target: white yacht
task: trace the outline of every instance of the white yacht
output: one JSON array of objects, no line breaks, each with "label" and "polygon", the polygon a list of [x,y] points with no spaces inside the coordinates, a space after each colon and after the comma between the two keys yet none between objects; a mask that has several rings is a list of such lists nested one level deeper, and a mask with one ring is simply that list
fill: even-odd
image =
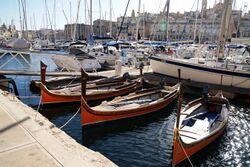
[{"label": "white yacht", "polygon": [[[157,55],[151,57],[150,64],[152,68],[155,73],[163,74],[168,76],[178,78],[178,69],[182,69],[181,78],[184,79],[203,83],[207,84],[211,84],[227,86],[246,89],[249,91],[250,89],[250,64],[248,60],[249,54],[244,57],[242,61],[233,61],[233,57],[239,57],[239,56],[230,54],[231,59],[223,56],[227,54],[225,54],[224,49],[226,38],[227,33],[225,27],[228,27],[232,8],[232,0],[226,0],[224,5],[225,5],[222,21],[222,26],[220,34],[218,49],[216,52],[217,54],[212,58],[199,58],[181,59],[175,58],[165,55]],[[221,77],[223,79],[221,82]]]}]

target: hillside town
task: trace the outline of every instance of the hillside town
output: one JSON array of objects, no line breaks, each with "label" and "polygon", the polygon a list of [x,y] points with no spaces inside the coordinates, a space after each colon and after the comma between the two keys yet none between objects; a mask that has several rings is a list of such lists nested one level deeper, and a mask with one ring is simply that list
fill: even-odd
[{"label": "hillside town", "polygon": [[[172,41],[193,40],[198,41],[199,39],[203,42],[208,41],[213,41],[217,38],[219,33],[222,15],[223,3],[218,3],[212,8],[207,8],[206,1],[203,1],[202,8],[200,12],[193,11],[181,13],[169,13],[169,17],[164,13],[156,13],[158,14],[144,12],[138,14],[133,10],[130,16],[125,17],[122,27],[121,24],[123,17],[118,17],[116,22],[107,20],[98,19],[93,21],[93,35],[102,36],[109,36],[116,38],[119,30],[121,27],[121,32],[119,38],[120,39],[132,41],[135,40],[137,35],[141,39],[148,39],[160,41]],[[63,30],[55,30],[43,28],[39,30],[23,30],[23,32],[15,29],[15,25],[6,25],[3,22],[0,28],[0,39],[9,39],[13,37],[21,36],[22,33],[26,34],[27,38],[31,41],[37,38],[44,39],[48,39],[49,41],[59,40],[82,40],[87,39],[90,30],[90,26],[83,23],[66,24]],[[232,21],[230,27],[230,33],[233,38],[243,38],[250,37],[250,12],[244,13],[240,10],[232,10]],[[138,34],[136,35],[136,27],[138,21],[139,24]]]}]

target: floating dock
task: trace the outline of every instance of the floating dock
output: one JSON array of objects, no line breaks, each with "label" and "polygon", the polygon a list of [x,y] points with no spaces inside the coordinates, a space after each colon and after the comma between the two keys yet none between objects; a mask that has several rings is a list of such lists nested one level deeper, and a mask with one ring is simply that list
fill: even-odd
[{"label": "floating dock", "polygon": [[0,166],[9,167],[17,166],[34,167],[57,167],[59,166],[70,167],[74,166],[81,167],[115,167],[116,165],[98,152],[95,152],[79,144],[64,132],[58,128],[39,113],[21,102],[13,95],[5,91],[0,90]]},{"label": "floating dock", "polygon": [[[25,75],[36,76],[40,76],[40,71],[36,71],[20,70],[0,70],[0,74],[3,75]],[[65,71],[53,72],[47,71],[46,74],[46,76],[55,76],[53,77],[60,76],[79,76],[82,74],[79,72],[63,72]],[[107,70],[109,71],[92,72],[88,72],[88,74],[92,74],[110,76],[114,76],[115,74],[115,70]],[[135,73],[139,74],[139,69],[137,69],[133,67],[127,67],[123,66],[121,69],[122,74],[123,73],[127,72],[131,73]],[[150,66],[149,66],[145,66],[143,70],[143,72],[153,71],[152,70]]]}]

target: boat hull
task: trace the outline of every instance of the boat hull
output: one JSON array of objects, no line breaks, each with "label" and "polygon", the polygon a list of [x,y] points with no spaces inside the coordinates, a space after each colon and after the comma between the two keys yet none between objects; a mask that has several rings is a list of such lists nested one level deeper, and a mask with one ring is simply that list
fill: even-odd
[{"label": "boat hull", "polygon": [[[205,102],[204,99],[197,99],[187,104],[187,105],[180,114],[180,119],[179,128],[175,127],[174,131],[173,148],[173,155],[172,166],[175,166],[199,151],[211,143],[219,137],[224,131],[226,127],[229,118],[228,111],[228,106],[229,104],[227,99],[223,97],[213,96],[207,98]],[[196,121],[200,121],[198,118],[198,113],[191,115],[198,111],[203,111],[202,115],[210,112],[211,114],[215,112],[222,112],[217,114],[220,115],[212,121],[210,125],[207,125],[205,120],[209,120],[209,116],[202,119],[203,122],[198,123],[198,125],[194,126],[195,124],[191,123],[191,125],[187,125],[188,123],[183,122],[193,118]],[[211,109],[211,107],[214,106],[215,105],[221,106],[220,111],[215,111],[214,108]],[[212,126],[217,119],[222,119],[216,123],[217,125]],[[194,128],[184,129],[190,126]],[[203,128],[199,129],[198,130],[198,126]],[[207,109],[206,108],[210,108],[209,112]],[[210,119],[214,119],[211,116]]]},{"label": "boat hull", "polygon": [[[188,156],[189,157],[191,156],[199,151],[211,143],[215,140],[223,133],[225,128],[226,128],[226,124],[224,124],[223,128],[222,128],[216,133],[208,137],[204,140],[195,144],[189,145],[182,143],[182,146],[180,144],[177,140],[178,139],[174,140],[173,148],[174,146],[173,153],[173,157],[172,166],[174,166],[178,164],[188,158],[186,157]],[[175,128],[175,130],[174,133],[178,133]],[[174,134],[174,136],[177,137],[177,134]],[[184,147],[185,152],[183,150]],[[183,146],[183,148],[181,147]],[[186,154],[184,153],[186,152]],[[186,155],[187,154],[187,156]]]},{"label": "boat hull", "polygon": [[80,71],[81,67],[82,68],[86,71],[93,71],[102,67],[96,59],[88,59],[78,60],[74,57],[72,56],[56,55],[57,56],[52,56],[52,59],[59,69],[66,69],[68,71]]},{"label": "boat hull", "polygon": [[182,74],[181,75],[182,79],[183,79],[210,84],[220,85],[221,83],[221,76],[223,75],[222,85],[224,86],[228,86],[241,88],[248,89],[250,90],[250,74],[248,73],[242,73],[225,70],[216,68],[209,67],[204,65],[189,64],[185,62],[174,60],[167,58],[162,58],[154,57],[150,59],[150,64],[154,72],[173,77],[177,78],[178,76],[178,69],[181,69]]},{"label": "boat hull", "polygon": [[144,107],[142,107],[134,109],[125,109],[121,111],[108,111],[102,112],[98,111],[94,111],[89,108],[86,102],[82,97],[81,102],[81,108],[82,126],[84,126],[99,123],[104,122],[111,121],[128,118],[139,116],[151,113],[159,110],[165,107],[175,100],[178,95],[178,91],[177,91],[163,101],[159,103],[156,103],[152,105]]},{"label": "boat hull", "polygon": [[[81,98],[80,92],[79,91],[79,95],[65,95],[54,93],[47,89],[45,85],[41,84],[41,102],[43,105],[46,104],[63,103],[76,102],[80,102]],[[108,91],[100,93],[92,94],[88,94],[86,95],[86,99],[87,101],[96,100],[100,100],[114,97],[122,95],[127,94],[136,90],[142,87],[141,83],[137,82],[135,82],[121,89],[113,90],[115,91]]]}]

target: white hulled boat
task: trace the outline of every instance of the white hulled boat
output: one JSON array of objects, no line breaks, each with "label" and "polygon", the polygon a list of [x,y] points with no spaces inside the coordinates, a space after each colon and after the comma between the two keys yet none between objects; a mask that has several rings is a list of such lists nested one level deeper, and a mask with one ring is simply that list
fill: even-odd
[{"label": "white hulled boat", "polygon": [[177,78],[178,76],[177,72],[180,68],[182,72],[182,79],[191,80],[191,81],[200,82],[208,84],[221,85],[221,76],[223,76],[223,80],[222,85],[224,86],[228,86],[250,90],[250,64],[246,62],[244,63],[231,63],[230,60],[223,57],[224,53],[224,47],[228,31],[227,26],[228,28],[232,7],[232,0],[225,0],[225,9],[222,20],[220,37],[219,40],[219,46],[216,57],[214,59],[210,59],[192,58],[187,60],[183,59],[176,59],[162,55],[158,56],[151,56],[150,64],[154,72]]}]

